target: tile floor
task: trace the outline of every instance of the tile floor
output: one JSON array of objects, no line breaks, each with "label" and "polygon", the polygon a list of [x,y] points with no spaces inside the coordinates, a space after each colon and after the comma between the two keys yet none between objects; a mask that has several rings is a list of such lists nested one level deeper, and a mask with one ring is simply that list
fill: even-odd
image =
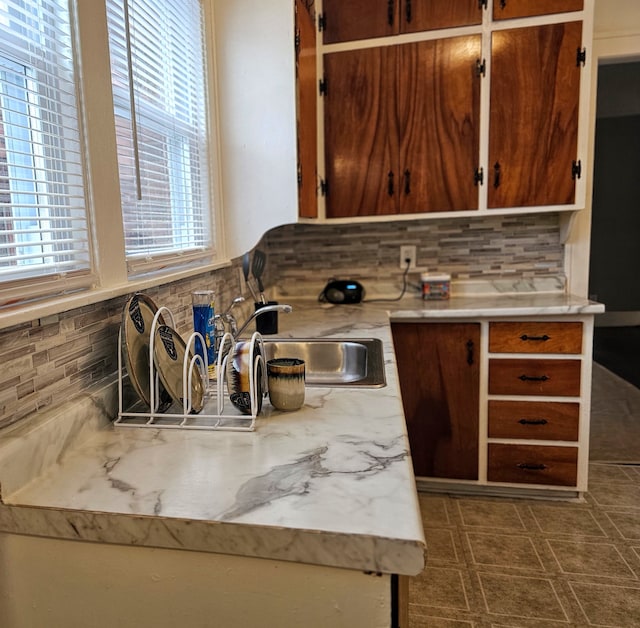
[{"label": "tile floor", "polygon": [[420,500],[428,548],[426,569],[410,582],[410,628],[512,627],[535,628],[600,626],[634,628],[640,627],[640,466],[599,463],[590,464],[590,488],[583,503],[520,499],[460,496],[420,493]]}]

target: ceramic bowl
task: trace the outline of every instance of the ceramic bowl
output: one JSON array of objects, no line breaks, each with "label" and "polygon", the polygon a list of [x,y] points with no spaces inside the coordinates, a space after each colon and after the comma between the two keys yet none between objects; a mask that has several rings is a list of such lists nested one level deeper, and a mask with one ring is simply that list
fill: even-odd
[{"label": "ceramic bowl", "polygon": [[[261,413],[264,387],[264,368],[260,341],[238,341],[232,353],[227,357],[226,372],[226,381],[229,397],[232,404],[244,414],[250,415],[252,411],[251,405],[250,384],[251,369],[253,369],[257,401],[256,414]],[[253,358],[250,357],[253,346]]]}]

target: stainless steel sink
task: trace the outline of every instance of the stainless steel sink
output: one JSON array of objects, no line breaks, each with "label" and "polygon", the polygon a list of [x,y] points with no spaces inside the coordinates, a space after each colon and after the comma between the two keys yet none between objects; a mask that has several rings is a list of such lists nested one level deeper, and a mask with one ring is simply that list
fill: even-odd
[{"label": "stainless steel sink", "polygon": [[284,357],[301,359],[305,361],[306,385],[311,386],[326,386],[381,387],[386,385],[382,343],[379,339],[369,338],[323,338],[319,339],[283,339],[265,340],[265,356],[267,360]]}]

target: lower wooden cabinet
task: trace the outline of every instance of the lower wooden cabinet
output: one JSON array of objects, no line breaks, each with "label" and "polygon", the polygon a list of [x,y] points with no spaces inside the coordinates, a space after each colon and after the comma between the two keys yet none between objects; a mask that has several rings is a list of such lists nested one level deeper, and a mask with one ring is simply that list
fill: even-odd
[{"label": "lower wooden cabinet", "polygon": [[577,469],[578,451],[577,447],[507,444],[489,443],[488,451],[487,480],[491,482],[500,482],[538,484],[562,486],[575,486],[577,482]]},{"label": "lower wooden cabinet", "polygon": [[588,420],[589,387],[584,384],[590,381],[592,318],[584,316],[579,320],[523,320],[427,322],[392,322],[392,329],[402,396],[415,473],[421,480],[437,479],[458,480],[486,487],[494,485],[518,487],[527,484],[538,488],[586,490],[586,474],[588,458],[588,429],[583,429],[583,422]]},{"label": "lower wooden cabinet", "polygon": [[580,405],[576,402],[550,402],[489,400],[488,405],[488,438],[573,441],[577,443],[579,434]]},{"label": "lower wooden cabinet", "polygon": [[415,474],[419,476],[473,480],[478,478],[480,327],[479,323],[391,323],[403,402]]}]

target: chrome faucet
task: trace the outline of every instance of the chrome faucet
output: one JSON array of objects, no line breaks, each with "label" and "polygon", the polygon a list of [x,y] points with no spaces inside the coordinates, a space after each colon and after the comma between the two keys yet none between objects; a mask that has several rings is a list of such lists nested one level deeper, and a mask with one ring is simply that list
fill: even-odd
[{"label": "chrome faucet", "polygon": [[251,322],[255,319],[260,315],[265,313],[277,311],[285,313],[290,313],[293,309],[291,305],[285,304],[274,304],[264,306],[253,312],[249,318],[242,324],[235,334],[231,334],[235,337],[233,338],[238,338]]}]

